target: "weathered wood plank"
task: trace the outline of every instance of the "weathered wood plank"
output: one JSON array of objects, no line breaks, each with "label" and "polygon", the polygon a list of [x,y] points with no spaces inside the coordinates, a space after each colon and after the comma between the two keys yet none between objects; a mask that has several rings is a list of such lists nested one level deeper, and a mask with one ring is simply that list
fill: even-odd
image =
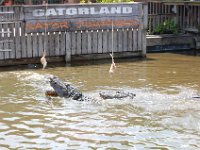
[{"label": "weathered wood plank", "polygon": [[[20,29],[21,25],[20,27],[20,22],[15,22],[15,43],[16,55],[16,59],[21,59],[22,55],[21,40]],[[19,7],[15,7],[14,13],[15,11],[15,16],[14,16],[17,21],[17,18],[21,18],[19,17],[20,15],[20,8]],[[9,10],[12,11],[14,10]]]},{"label": "weathered wood plank", "polygon": [[[65,32],[61,32],[60,39],[61,37],[60,41],[61,45],[60,43],[61,47],[60,46],[61,51],[60,54],[62,55],[66,55],[66,48],[68,43],[66,43],[66,33]],[[70,47],[72,45],[70,41]],[[70,33],[70,37],[73,37],[71,35]]]},{"label": "weathered wood plank", "polygon": [[143,43],[142,38],[142,31],[140,27],[138,30],[138,39],[137,43],[138,47],[138,50],[142,50],[142,41]]},{"label": "weathered wood plank", "polygon": [[98,40],[97,35],[97,31],[93,31],[92,34],[92,40],[93,38],[92,43],[92,52],[93,54],[98,53],[98,43],[97,38]]},{"label": "weathered wood plank", "polygon": [[104,52],[102,53],[107,53],[108,49],[108,32],[109,34],[108,30],[104,30],[103,32],[103,36],[102,39],[103,37],[102,41],[103,45],[102,44],[103,48],[102,51]]},{"label": "weathered wood plank", "polygon": [[9,42],[8,43],[8,47],[10,48],[7,48],[11,50],[10,53],[10,59],[14,59],[16,55],[15,43],[14,38],[15,38],[14,35],[14,24],[8,24],[8,30],[9,32],[8,37],[8,41],[11,41]]},{"label": "weathered wood plank", "polygon": [[127,29],[124,29],[122,30],[123,34],[123,38],[122,43],[123,41],[122,46],[123,44],[122,49],[122,51],[120,52],[127,51],[128,51],[128,46],[127,35],[128,37],[127,33]]},{"label": "weathered wood plank", "polygon": [[33,57],[33,53],[32,42],[32,38],[31,34],[27,34],[27,56],[28,58],[32,58]]},{"label": "weathered wood plank", "polygon": [[37,37],[38,41],[38,51],[39,55],[38,53],[39,57],[41,57],[43,56],[44,49],[45,51],[44,46],[44,34],[42,33],[38,33],[38,39]]},{"label": "weathered wood plank", "polygon": [[49,47],[48,52],[49,50],[49,56],[55,56],[55,32],[50,32],[48,38],[49,43]]},{"label": "weathered wood plank", "polygon": [[55,56],[59,56],[60,54],[60,36],[59,32],[55,32]]},{"label": "weathered wood plank", "polygon": [[33,33],[32,39],[33,41],[33,56],[34,58],[39,57],[39,53],[38,48],[37,37],[38,39],[37,33]]},{"label": "weathered wood plank", "polygon": [[113,40],[113,46],[110,50],[111,53],[112,51],[113,49],[113,52],[118,52],[119,47],[118,44],[118,31],[117,30],[113,30],[113,37],[112,42]]},{"label": "weathered wood plank", "polygon": [[[3,36],[3,40],[7,41],[8,40],[9,40],[8,34],[9,29],[8,28],[8,24],[3,24],[3,32],[8,32],[6,33],[4,33]],[[9,59],[10,57],[10,52],[9,51],[5,51],[4,54],[4,59]],[[9,50],[9,46],[8,42],[4,42],[3,45],[3,50]],[[9,11],[9,8],[5,7],[3,9],[4,13],[5,12]]]},{"label": "weathered wood plank", "polygon": [[[10,57],[10,52],[7,51],[7,52],[5,50],[4,54],[4,59],[9,59]],[[3,49],[6,50],[8,50],[9,49],[8,42],[4,42],[4,46]],[[10,31],[8,29],[8,24],[4,24],[3,27],[4,31],[8,31],[6,32]],[[9,39],[8,34],[7,32],[6,35],[5,33],[3,38],[5,41]]]},{"label": "weathered wood plank", "polygon": [[185,21],[186,23],[186,6],[184,6],[183,15],[184,13],[183,18],[183,28],[187,27],[186,26]]},{"label": "weathered wood plank", "polygon": [[97,41],[98,44],[97,45],[98,53],[102,53],[103,51],[103,46],[102,39],[103,41],[102,36],[102,30],[98,30],[97,34],[97,38],[98,42]]},{"label": "weathered wood plank", "polygon": [[[0,32],[0,61],[1,60],[5,59],[4,58],[4,52],[1,51],[2,49],[3,51],[3,33]],[[2,23],[1,25],[0,23],[0,31],[2,31],[3,27]],[[0,8],[0,11],[2,11],[2,8]]]},{"label": "weathered wood plank", "polygon": [[77,45],[76,54],[79,55],[82,53],[82,46],[81,48],[82,42],[82,31],[77,31],[77,35],[76,33],[77,37]]},{"label": "weathered wood plank", "polygon": [[87,35],[88,33],[87,37],[88,36],[87,44],[89,45],[87,45],[88,49],[88,54],[91,54],[92,52],[92,32],[90,31],[88,31]]},{"label": "weathered wood plank", "polygon": [[[111,51],[115,49],[116,51],[116,48],[114,48],[114,38],[113,40],[114,32],[116,36],[117,34],[117,30],[114,30],[112,34],[112,30],[109,30],[108,33],[108,48],[106,52],[108,53],[113,52]],[[116,43],[117,43],[117,42],[116,41]]]},{"label": "weathered wood plank", "polygon": [[27,37],[25,33],[25,28],[24,27],[25,25],[22,21],[21,26],[21,44],[22,54],[22,58],[27,58],[27,44],[26,39]]},{"label": "weathered wood plank", "polygon": [[141,29],[142,31],[141,32],[142,36],[141,34],[142,38],[142,43],[141,41],[142,48],[141,46],[142,50],[142,55],[145,56],[146,56],[146,31],[148,24],[148,6],[147,5],[143,5],[143,16],[144,14],[143,20],[143,24]]},{"label": "weathered wood plank", "polygon": [[137,51],[138,49],[138,33],[137,29],[134,29],[133,32],[133,51]]},{"label": "weathered wood plank", "polygon": [[72,49],[71,45],[72,47],[71,40],[71,33],[70,32],[66,32],[66,39],[65,37],[66,41],[66,52],[65,59],[66,63],[71,62],[71,47]]},{"label": "weathered wood plank", "polygon": [[20,26],[19,22],[17,23],[15,23],[15,44],[16,54],[16,58],[19,59],[22,57],[21,42],[21,38],[19,28],[20,30]]},{"label": "weathered wood plank", "polygon": [[82,49],[82,54],[88,54],[88,45],[87,47],[88,43],[88,35],[87,37],[88,33],[89,32],[84,31],[83,33],[82,31],[82,44],[81,42],[82,46],[81,45]]},{"label": "weathered wood plank", "polygon": [[46,32],[44,32],[43,34],[44,38],[44,42],[43,40],[44,44],[44,48],[43,51],[45,51],[47,56],[49,56],[48,46],[49,48],[48,44],[49,45],[48,37],[48,33]]},{"label": "weathered wood plank", "polygon": [[[10,49],[9,55],[9,59],[14,59],[16,54],[15,49],[14,43],[15,45],[14,36],[14,29],[15,27],[13,23],[8,23],[8,33],[9,31],[8,36],[8,40],[11,42],[8,42],[8,46],[9,48],[7,49]],[[13,7],[9,8],[8,9],[9,12],[13,12]],[[13,14],[9,14],[8,17],[10,19],[14,19],[12,18]]]},{"label": "weathered wood plank", "polygon": [[132,51],[133,49],[133,33],[132,29],[130,29],[128,30],[128,34],[127,43],[128,41],[127,49],[128,51]]},{"label": "weathered wood plank", "polygon": [[197,16],[198,20],[198,24],[200,27],[200,6],[198,6],[198,18]]},{"label": "weathered wood plank", "polygon": [[117,39],[118,47],[117,52],[119,52],[123,51],[123,40],[124,36],[123,38],[123,33],[122,29],[120,29],[119,28],[118,33],[117,37],[118,35]]},{"label": "weathered wood plank", "polygon": [[77,46],[77,35],[76,37],[77,33],[73,32],[72,33],[72,55],[75,55],[76,54]]},{"label": "weathered wood plank", "polygon": [[194,14],[193,18],[194,18],[193,22],[193,26],[194,28],[198,28],[198,24],[196,23],[198,23],[197,12],[197,6],[194,6],[193,14]]}]

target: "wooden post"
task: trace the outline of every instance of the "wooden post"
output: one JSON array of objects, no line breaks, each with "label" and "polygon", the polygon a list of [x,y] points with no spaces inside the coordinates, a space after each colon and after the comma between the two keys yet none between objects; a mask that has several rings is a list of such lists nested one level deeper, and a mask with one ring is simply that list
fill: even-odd
[{"label": "wooden post", "polygon": [[142,53],[143,57],[146,57],[146,31],[148,24],[148,6],[149,5],[145,4],[143,6],[143,22],[142,37],[142,42],[143,40],[142,45]]}]

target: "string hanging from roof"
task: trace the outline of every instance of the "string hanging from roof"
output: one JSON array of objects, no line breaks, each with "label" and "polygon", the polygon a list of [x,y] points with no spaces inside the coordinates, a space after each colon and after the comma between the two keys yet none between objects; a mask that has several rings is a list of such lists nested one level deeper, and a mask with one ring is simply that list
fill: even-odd
[{"label": "string hanging from roof", "polygon": [[[46,56],[46,49],[47,35],[47,24],[46,26],[47,22],[47,15],[45,15],[45,24],[44,39],[44,48],[42,56],[40,60],[41,64],[43,65],[43,69],[45,69],[47,65]],[[45,2],[45,1],[42,1],[46,3],[45,4],[45,9],[47,12],[48,2],[48,1]]]},{"label": "string hanging from roof", "polygon": [[114,73],[114,72],[116,68],[116,66],[114,60],[114,53],[113,46],[114,48],[113,44],[114,46],[113,39],[113,31],[114,33],[113,24],[113,18],[112,21],[112,44],[111,42],[112,46],[112,50],[110,51],[112,51],[110,55],[112,59],[112,62],[110,68],[109,73]]}]

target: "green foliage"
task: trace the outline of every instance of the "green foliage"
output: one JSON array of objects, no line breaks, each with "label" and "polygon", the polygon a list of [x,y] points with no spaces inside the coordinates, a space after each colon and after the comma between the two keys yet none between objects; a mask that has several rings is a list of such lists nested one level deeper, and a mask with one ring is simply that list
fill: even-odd
[{"label": "green foliage", "polygon": [[177,26],[173,20],[167,20],[165,21],[161,24],[157,26],[153,32],[153,34],[177,34],[178,33],[178,29]]}]

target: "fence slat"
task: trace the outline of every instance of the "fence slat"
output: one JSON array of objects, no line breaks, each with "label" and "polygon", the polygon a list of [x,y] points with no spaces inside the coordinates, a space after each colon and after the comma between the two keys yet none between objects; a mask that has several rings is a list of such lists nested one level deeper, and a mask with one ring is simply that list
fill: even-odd
[{"label": "fence slat", "polygon": [[143,43],[142,38],[142,30],[140,28],[138,31],[138,44],[137,42],[138,46],[138,50],[142,50],[142,41]]},{"label": "fence slat", "polygon": [[[10,52],[6,51],[4,53],[4,59],[9,59],[10,57]],[[4,45],[4,50],[8,50],[9,49],[8,42],[5,42]],[[4,31],[8,32],[6,31],[8,31],[8,24],[4,24],[3,27]],[[7,34],[4,34],[4,38],[2,38],[6,41],[9,39],[8,34],[9,33],[5,33]]]},{"label": "fence slat", "polygon": [[33,56],[32,42],[32,38],[31,34],[27,34],[27,57],[32,58]]},{"label": "fence slat", "polygon": [[[55,56],[59,56],[60,54],[60,36],[59,32],[55,32]],[[63,38],[63,40],[64,40],[64,39]]]},{"label": "fence slat", "polygon": [[138,47],[138,34],[137,29],[134,29],[133,32],[133,51],[137,51]]},{"label": "fence slat", "polygon": [[77,31],[77,35],[76,33],[77,37],[77,45],[76,54],[79,55],[82,53],[82,46],[81,48],[82,42],[82,33],[81,32],[83,31]]},{"label": "fence slat", "polygon": [[72,32],[72,55],[75,55],[76,54],[77,44],[77,36],[75,35],[78,35],[74,32]]},{"label": "fence slat", "polygon": [[97,41],[98,43],[97,38],[97,31],[93,31],[92,34],[92,40],[93,38],[92,43],[92,53],[95,53],[93,54],[98,53],[98,45]]},{"label": "fence slat", "polygon": [[38,33],[38,51],[39,55],[38,53],[39,57],[42,57],[44,50],[46,54],[46,50],[44,48],[44,37],[43,33]]},{"label": "fence slat", "polygon": [[20,26],[19,22],[17,23],[15,23],[15,42],[16,56],[17,59],[20,59],[22,55],[21,44],[21,40],[20,31],[19,30]]},{"label": "fence slat", "polygon": [[102,39],[103,43],[103,50],[102,48],[103,53],[107,53],[108,49],[108,33],[110,33],[106,30],[104,30],[103,33],[103,38],[102,36],[103,40]]},{"label": "fence slat", "polygon": [[54,32],[50,32],[48,38],[49,38],[48,42],[49,40],[49,49],[50,55],[48,56],[55,56],[55,36]]},{"label": "fence slat", "polygon": [[66,62],[70,62],[71,60],[71,47],[72,49],[71,45],[72,47],[71,41],[72,43],[71,38],[71,33],[70,32],[66,32],[66,44],[67,42],[66,47],[66,53],[65,60]]},{"label": "fence slat", "polygon": [[[5,59],[4,58],[4,52],[1,51],[2,49],[3,51],[3,41],[2,43],[3,39],[3,33],[0,33],[0,61],[1,60]],[[0,23],[0,31],[2,31],[3,27],[2,23],[1,25]],[[2,11],[1,7],[0,10],[1,11]]]},{"label": "fence slat", "polygon": [[88,42],[87,40],[88,46],[88,54],[91,54],[92,52],[92,35],[91,31],[88,31],[87,35],[88,33]]},{"label": "fence slat", "polygon": [[9,33],[8,42],[9,40],[8,45],[9,48],[7,48],[11,50],[10,53],[10,57],[8,58],[13,59],[15,59],[16,53],[15,45],[14,36],[14,24],[8,24],[8,29]]},{"label": "fence slat", "polygon": [[123,42],[122,51],[128,51],[128,46],[127,42],[128,44],[127,37],[127,29],[124,29],[123,32],[123,41],[122,39]]},{"label": "fence slat", "polygon": [[123,32],[120,28],[118,31],[117,37],[117,41],[118,45],[117,52],[123,51],[123,37],[124,39],[123,34]]},{"label": "fence slat", "polygon": [[187,11],[186,13],[187,10],[185,4],[184,6],[184,15],[183,24],[183,28],[186,28],[187,26],[186,22],[187,20]]},{"label": "fence slat", "polygon": [[[72,47],[70,46],[72,45],[70,40],[70,43],[66,43],[66,33],[65,32],[61,32],[61,34],[60,39],[61,37],[60,42],[61,42],[60,46],[61,44],[60,50],[61,48],[61,53],[60,51],[61,55],[65,55],[66,53],[66,46],[67,48],[68,44],[71,44],[68,46]],[[70,33],[70,37],[73,37],[71,35]]]},{"label": "fence slat", "polygon": [[198,26],[200,26],[200,7],[199,5],[197,11],[198,9],[198,18],[197,16],[198,20]]},{"label": "fence slat", "polygon": [[33,41],[33,57],[36,58],[34,57],[39,57],[39,55],[38,52],[39,54],[38,50],[38,46],[36,45],[38,45],[37,41],[37,37],[38,37],[36,33],[33,33],[32,39]]},{"label": "fence slat", "polygon": [[103,52],[102,47],[103,43],[102,42],[102,31],[100,30],[98,30],[97,35],[98,42],[96,43],[98,43],[97,47],[98,49],[98,53],[102,53]]},{"label": "fence slat", "polygon": [[[112,48],[113,50],[115,49],[114,46],[114,42],[111,40],[113,40],[114,35],[115,31],[114,29],[112,34],[112,30],[109,30],[108,33],[108,46],[107,53],[112,52]],[[113,42],[113,48],[112,46],[112,42]],[[113,38],[112,36],[113,33]],[[117,42],[116,41],[116,43],[117,43]]]},{"label": "fence slat", "polygon": [[22,58],[27,58],[27,50],[26,39],[27,37],[25,33],[25,29],[24,25],[26,24],[22,23],[21,26],[21,42],[22,46],[21,44],[22,54]]},{"label": "fence slat", "polygon": [[88,42],[88,32],[84,31],[83,33],[82,31],[82,44],[81,42],[82,46],[81,45],[82,48],[82,54],[88,54],[88,46],[87,48]]},{"label": "fence slat", "polygon": [[132,29],[129,29],[128,32],[128,40],[127,38],[128,46],[127,44],[128,51],[132,51],[133,49],[133,34]]},{"label": "fence slat", "polygon": [[[113,48],[112,48],[110,49],[110,53],[112,50],[113,49],[113,52],[118,52],[119,47],[118,44],[118,39],[119,41],[118,36],[118,31],[117,30],[113,30],[113,39],[110,40],[113,41]],[[110,45],[112,43],[111,41]],[[112,34],[112,33],[111,32],[111,34]],[[122,37],[121,36],[121,38],[122,38]]]}]

